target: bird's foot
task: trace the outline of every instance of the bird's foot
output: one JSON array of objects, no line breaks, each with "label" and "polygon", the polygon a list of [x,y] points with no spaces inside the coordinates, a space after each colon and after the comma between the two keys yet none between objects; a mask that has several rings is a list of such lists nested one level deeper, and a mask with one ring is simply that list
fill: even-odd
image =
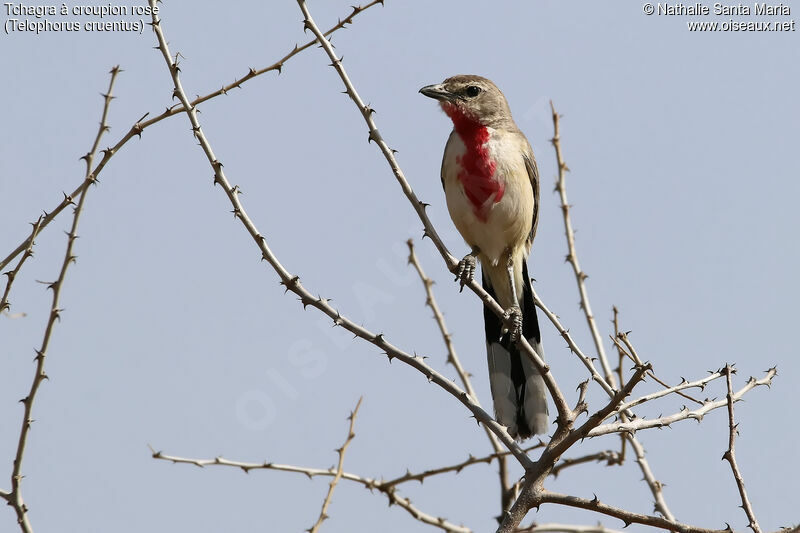
[{"label": "bird's foot", "polygon": [[509,333],[511,342],[516,342],[521,337],[522,331],[522,313],[519,306],[514,306],[505,310],[503,317],[505,323],[508,324],[509,319],[512,323],[510,326],[506,325],[503,329],[503,333]]},{"label": "bird's foot", "polygon": [[460,293],[466,284],[473,280],[476,267],[476,259],[474,254],[470,253],[461,260],[457,266],[455,281],[460,281]]}]

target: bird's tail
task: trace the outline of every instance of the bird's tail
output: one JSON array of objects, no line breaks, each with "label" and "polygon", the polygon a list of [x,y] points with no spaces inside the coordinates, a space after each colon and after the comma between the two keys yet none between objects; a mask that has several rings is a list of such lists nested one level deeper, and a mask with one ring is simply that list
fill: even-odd
[{"label": "bird's tail", "polygon": [[[520,352],[508,334],[503,334],[503,322],[492,311],[484,306],[484,313],[490,383],[496,418],[498,422],[506,426],[510,435],[519,440],[527,439],[533,435],[546,433],[548,427],[548,407],[544,380],[528,357]],[[522,333],[540,357],[544,358],[536,309],[526,264],[523,259],[522,266],[523,280],[519,304],[522,311]],[[496,294],[485,272],[483,278],[483,288],[496,299]]]}]

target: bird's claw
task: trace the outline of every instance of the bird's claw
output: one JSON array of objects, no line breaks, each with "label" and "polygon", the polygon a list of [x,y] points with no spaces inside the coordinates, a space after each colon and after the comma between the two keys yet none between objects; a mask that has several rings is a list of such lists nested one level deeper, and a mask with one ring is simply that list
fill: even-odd
[{"label": "bird's claw", "polygon": [[514,306],[505,310],[503,317],[505,323],[507,324],[510,319],[512,322],[512,326],[504,326],[503,333],[509,333],[511,342],[516,342],[521,337],[522,329],[522,313],[520,307]]},{"label": "bird's claw", "polygon": [[460,282],[460,293],[466,284],[473,280],[476,267],[476,260],[474,254],[470,254],[466,256],[458,263],[455,280]]}]

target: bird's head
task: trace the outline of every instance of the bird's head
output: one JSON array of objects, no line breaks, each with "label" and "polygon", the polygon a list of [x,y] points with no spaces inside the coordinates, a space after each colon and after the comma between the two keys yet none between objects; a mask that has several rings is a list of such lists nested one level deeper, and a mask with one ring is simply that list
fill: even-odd
[{"label": "bird's head", "polygon": [[458,75],[449,78],[438,84],[431,85],[421,88],[419,92],[424,95],[439,101],[442,108],[454,122],[458,126],[459,121],[467,120],[485,126],[496,128],[503,128],[513,124],[509,107],[505,97],[493,82],[486,78],[474,75]]}]

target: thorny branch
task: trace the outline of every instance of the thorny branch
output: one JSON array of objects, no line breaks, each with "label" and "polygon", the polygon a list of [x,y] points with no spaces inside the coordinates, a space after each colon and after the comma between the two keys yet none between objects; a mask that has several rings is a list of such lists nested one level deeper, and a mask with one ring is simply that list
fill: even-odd
[{"label": "thorny branch", "polygon": [[[408,263],[414,267],[420,278],[426,292],[426,305],[431,308],[435,320],[442,335],[448,354],[446,362],[452,365],[455,369],[467,393],[478,401],[470,379],[470,375],[463,367],[457,354],[452,340],[452,336],[448,330],[442,313],[435,299],[432,287],[434,283],[425,273],[416,255],[413,240],[408,238],[407,244],[409,251]],[[490,437],[493,442],[495,440]]]},{"label": "thorny branch", "polygon": [[[667,427],[675,422],[688,419],[694,419],[699,422],[709,412],[727,405],[727,400],[707,400],[699,409],[691,410],[685,407],[676,413],[650,420],[641,418],[630,420],[599,425],[587,434],[591,437],[621,432],[630,433],[645,429]],[[752,389],[759,386],[769,386],[772,380],[777,373],[777,369],[771,367],[761,379],[750,378],[746,384],[733,395],[734,401],[738,401],[745,394]]]},{"label": "thorny branch", "polygon": [[636,406],[668,395],[679,391],[691,388],[700,388],[702,391],[708,383],[717,379],[723,375],[721,371],[710,372],[710,374],[704,378],[691,382],[685,380],[677,385],[660,390],[622,404],[615,412],[611,412],[609,416],[615,416],[624,411],[628,410]]},{"label": "thorny branch", "polygon": [[589,301],[585,283],[588,276],[579,265],[575,243],[574,231],[569,213],[571,207],[568,201],[566,191],[566,173],[569,169],[564,161],[561,151],[559,125],[559,117],[551,100],[550,104],[554,128],[554,135],[551,141],[555,149],[558,168],[558,178],[555,189],[559,194],[568,248],[566,259],[572,266],[576,279],[581,300],[580,304],[585,316],[607,381],[612,388],[616,388],[615,379],[607,358],[603,344]]},{"label": "thorny branch", "polygon": [[562,459],[560,463],[553,467],[551,475],[556,478],[560,472],[567,468],[591,462],[605,462],[608,466],[618,464],[620,460],[620,453],[613,450],[605,450],[599,452],[574,458],[568,458]]},{"label": "thorny branch", "polygon": [[[276,71],[280,74],[285,63],[294,56],[307,49],[317,42],[315,38],[300,46],[296,45],[287,53],[269,66],[259,69],[250,68],[245,75],[215,91],[198,97],[191,101],[192,106],[205,102],[221,95],[226,95],[235,88],[240,90],[244,83],[267,72]],[[148,127],[170,117],[183,113],[186,109],[182,102],[168,108],[160,114],[148,120],[144,120],[150,113],[145,113],[113,147],[103,153],[103,157],[91,173],[97,181],[101,172],[114,154],[133,137],[141,137],[142,132]],[[47,227],[67,206],[71,205],[71,199],[80,196],[88,185],[84,180],[80,185],[69,195],[50,211],[45,211],[41,223],[40,229]],[[385,0],[373,0],[367,4],[357,7],[353,6],[351,13],[325,32],[326,37],[352,23],[354,18],[376,4],[383,4]],[[29,247],[33,239],[32,235],[19,244],[9,255],[0,262],[0,271],[5,268],[12,260]]]},{"label": "thorny branch", "polygon": [[[417,473],[408,472],[401,476],[385,481],[381,482],[381,486],[392,487],[410,481],[418,481],[421,483],[427,478],[446,473],[453,472],[458,473],[470,466],[483,463],[490,464],[493,460],[508,457],[511,453],[507,451],[501,451],[481,457],[476,457],[470,454],[467,459],[459,463],[442,467],[427,470]],[[524,449],[525,453],[537,449],[542,448],[546,445],[541,441],[536,444],[529,446]]]},{"label": "thorny branch", "polygon": [[[538,502],[537,493],[541,491],[541,482],[566,448],[564,443],[572,440],[577,432],[584,436],[588,435],[592,426],[585,424],[575,432],[570,429],[577,413],[570,410],[548,366],[537,355],[523,338],[519,343],[520,347],[538,368],[544,379],[558,412],[556,433],[535,464],[526,466],[526,476],[520,495],[504,519],[499,531],[506,532],[514,530],[528,510]],[[346,92],[357,106],[369,129],[368,141],[375,141],[389,164],[404,193],[411,203],[425,227],[425,235],[429,237],[437,248],[451,271],[455,268],[456,261],[449,253],[431,224],[425,212],[425,204],[419,201],[399,167],[392,151],[382,138],[372,117],[373,110],[363,102],[349,78],[339,58],[328,41],[321,34],[314,22],[304,0],[297,0],[305,20],[305,27],[315,33],[319,42],[331,61],[331,66],[336,70],[344,85]],[[584,305],[606,376],[598,381],[613,399],[591,419],[592,424],[599,423],[606,414],[617,407],[624,397],[618,394],[613,385],[614,379],[602,348],[602,342],[588,306]],[[469,284],[471,290],[480,296],[485,305],[499,316],[502,310],[474,281]],[[579,284],[583,287],[583,272],[576,268]],[[637,364],[638,380],[643,377],[642,370],[645,366]],[[627,384],[621,392],[630,392],[631,388]],[[568,207],[563,211],[568,222]],[[554,119],[557,124],[558,117],[554,110]],[[640,464],[644,464],[644,458],[640,457]],[[588,299],[584,298],[584,303],[588,304]],[[630,434],[629,439],[635,438]]]},{"label": "thorny branch", "polygon": [[723,454],[723,459],[729,462],[742,502],[742,507],[749,521],[748,527],[755,533],[761,533],[761,528],[757,521],[744,485],[744,481],[735,456],[735,439],[738,432],[738,426],[735,422],[734,415],[734,404],[737,399],[734,395],[731,376],[736,371],[731,365],[727,364],[724,369],[726,378],[727,390],[726,401],[728,410],[729,432],[729,445],[727,451]]},{"label": "thorny branch", "polygon": [[[197,109],[189,102],[181,85],[177,60],[172,59],[157,16],[153,15],[153,27],[159,42],[159,47],[173,79],[174,94],[186,108],[195,135],[214,170],[214,182],[222,186],[232,205],[234,216],[241,221],[261,250],[262,256],[279,275],[284,286],[299,296],[304,306],[310,305],[324,312],[338,325],[380,348],[391,358],[395,357],[419,370],[431,380],[455,396],[510,449],[527,471],[521,494],[508,513],[499,531],[510,531],[517,527],[522,518],[532,506],[541,503],[543,491],[541,483],[566,449],[579,439],[588,435],[607,414],[616,409],[649,369],[649,365],[638,364],[633,378],[618,392],[606,380],[599,376],[598,382],[604,385],[611,398],[607,405],[595,413],[579,428],[571,429],[578,412],[570,410],[549,369],[523,339],[522,350],[527,350],[544,377],[559,412],[559,427],[536,464],[509,438],[508,433],[486,414],[468,395],[425,364],[421,358],[409,355],[388,343],[381,334],[374,334],[345,318],[324,299],[312,296],[300,283],[298,277],[290,275],[276,258],[246,213],[238,197],[238,187],[231,186],[225,175],[222,165],[213,153],[197,119]],[[404,177],[391,151],[379,134],[372,118],[372,110],[363,104],[329,43],[315,25],[303,0],[298,0],[307,28],[313,31],[343,82],[349,95],[359,108],[370,130],[370,139],[376,142],[389,163],[399,183],[425,225],[427,235],[432,239],[451,268],[456,262],[447,251],[424,213],[424,206],[416,197]],[[486,294],[485,304],[498,314],[503,310]],[[673,525],[673,521],[667,518],[644,516],[648,520]],[[472,289],[480,295],[486,292],[473,283]],[[700,531],[679,523],[679,527],[691,531]],[[614,516],[615,509],[599,507]]]},{"label": "thorny branch", "polygon": [[517,530],[515,533],[623,533],[619,531],[607,528],[601,525],[588,526],[554,523],[545,523],[543,524],[534,524],[526,528]]},{"label": "thorny branch", "polygon": [[603,503],[596,497],[590,500],[585,498],[555,493],[548,491],[543,491],[536,503],[552,503],[589,510],[617,518],[623,521],[626,526],[635,523],[651,526],[681,533],[731,533],[730,530],[716,530],[687,525],[668,518],[632,512]]},{"label": "thorny branch", "polygon": [[[629,357],[633,362],[640,361],[637,354],[625,332],[619,332],[615,321],[615,335],[611,339],[615,345],[621,357]],[[681,389],[675,389],[670,392],[689,400],[697,404],[702,405],[702,401],[682,392]],[[647,375],[666,389],[674,389],[671,386],[659,378],[651,370]],[[623,342],[627,347],[621,346]],[[615,307],[615,319],[617,312]]]},{"label": "thorny branch", "polygon": [[[447,363],[453,365],[467,393],[479,404],[477,396],[472,386],[470,375],[464,368],[460,361],[452,341],[452,337],[448,330],[442,313],[436,301],[432,288],[434,282],[425,273],[416,255],[412,238],[408,240],[409,256],[408,261],[416,270],[422,282],[426,292],[426,305],[431,308],[435,320],[441,333],[448,352]],[[501,489],[501,513],[507,509],[512,503],[513,492],[508,480],[508,468],[505,454],[498,456],[499,474]],[[484,427],[488,438],[495,452],[499,453],[504,449],[498,439],[488,428]]]},{"label": "thorny branch", "polygon": [[[615,346],[617,347],[618,357],[618,365],[616,371],[620,386],[624,385],[625,381],[624,377],[623,364],[626,354],[619,344],[615,341],[619,333],[618,310],[616,306],[612,306],[613,316],[612,323],[613,323]],[[624,434],[620,436],[620,443],[619,464],[623,465],[626,457],[626,450],[627,440]]]},{"label": "thorny branch", "polygon": [[[452,533],[472,533],[469,528],[453,524],[442,518],[424,512],[411,503],[410,499],[398,495],[396,485],[342,471],[341,479],[359,483],[371,492],[377,490],[388,498],[390,505],[398,505],[419,521]],[[253,470],[273,470],[303,474],[311,478],[319,476],[335,476],[338,469],[319,469],[273,463],[269,462],[257,463],[237,462],[218,457],[211,459],[193,459],[167,455],[151,449],[153,459],[169,461],[175,463],[191,464],[202,468],[208,466],[223,466],[239,468],[246,474]]]},{"label": "thorny branch", "polygon": [[[32,412],[35,398],[41,384],[47,377],[44,366],[55,322],[60,319],[59,299],[68,268],[77,259],[73,252],[74,241],[78,238],[77,231],[88,188],[85,188],[74,209],[72,224],[68,234],[66,250],[57,280],[47,285],[53,291],[51,308],[42,341],[35,358],[36,366],[35,373],[27,396],[20,401],[25,408],[11,475],[11,491],[0,494],[16,512],[18,523],[23,533],[32,533],[32,528],[28,516],[28,508],[23,499],[21,491],[22,466],[28,438],[33,421]],[[110,80],[107,92],[103,94],[104,104],[99,128],[90,151],[84,156],[87,168],[84,182],[87,186],[95,181],[95,177],[91,172],[91,166],[103,134],[108,130],[107,118],[112,96],[113,87],[120,68],[116,65],[110,72]],[[72,197],[68,202],[73,203]],[[35,235],[32,234],[31,243]]]},{"label": "thorny branch", "polygon": [[32,223],[33,228],[28,239],[28,244],[14,269],[3,274],[7,276],[6,287],[0,301],[0,313],[10,309],[9,297],[12,285],[22,266],[28,258],[33,255],[33,251],[34,241],[41,227],[43,216],[39,216],[36,222]]},{"label": "thorny branch", "polygon": [[[559,122],[560,117],[551,101],[550,103],[554,133],[551,142],[554,148],[558,167],[558,177],[555,189],[559,194],[564,222],[568,251],[567,259],[573,267],[581,299],[581,308],[585,315],[606,379],[606,384],[599,380],[599,376],[590,360],[584,356],[580,357],[592,374],[593,379],[599,383],[610,397],[616,387],[614,375],[610,367],[589,301],[585,283],[587,276],[581,269],[578,262],[575,240],[570,214],[570,206],[566,194],[566,173],[569,169],[564,160],[561,148]],[[662,484],[656,480],[644,454],[644,448],[633,433],[628,432],[623,436],[635,449],[637,456],[637,462],[654,497],[656,508],[665,518],[675,520],[663,497]],[[623,410],[619,415],[622,421],[633,415],[629,410]],[[563,337],[567,339],[566,332],[563,327],[557,326]],[[643,362],[633,355],[635,365],[640,366]],[[575,343],[568,341],[571,349]],[[550,316],[551,322],[555,316]]]},{"label": "thorny branch", "polygon": [[[59,316],[58,299],[68,266],[75,258],[72,251],[80,215],[88,188],[119,148],[150,125],[183,112],[190,118],[193,131],[214,170],[214,183],[221,185],[232,204],[234,216],[240,220],[260,248],[263,258],[276,270],[284,287],[298,295],[304,306],[316,307],[341,326],[383,350],[390,359],[397,358],[415,368],[466,405],[483,425],[495,450],[494,454],[479,458],[472,457],[461,463],[381,482],[343,472],[344,452],[352,439],[354,419],[361,401],[351,416],[348,437],[339,452],[337,469],[320,470],[268,463],[238,463],[219,458],[205,461],[166,456],[153,452],[153,458],[193,464],[235,466],[246,472],[260,468],[304,473],[310,477],[324,475],[333,477],[318,520],[310,531],[315,532],[327,516],[326,510],[339,479],[347,479],[380,491],[419,520],[447,531],[466,533],[468,529],[421,512],[394,492],[398,484],[464,468],[471,465],[498,459],[505,492],[504,459],[512,453],[527,470],[521,495],[501,530],[516,528],[527,510],[542,503],[558,503],[592,510],[622,519],[627,524],[636,522],[672,530],[698,533],[713,531],[677,523],[660,497],[660,485],[645,462],[643,449],[634,436],[635,430],[663,426],[684,418],[701,419],[704,414],[727,403],[730,429],[729,448],[724,458],[730,462],[751,527],[757,533],[760,529],[753,515],[734,456],[735,425],[732,404],[753,387],[770,383],[776,372],[771,368],[761,380],[751,379],[739,392],[733,393],[730,367],[726,367],[728,394],[725,402],[705,401],[694,412],[684,408],[680,413],[650,421],[632,417],[630,407],[692,387],[700,387],[721,376],[720,372],[691,383],[686,382],[626,403],[621,403],[645,375],[655,376],[639,358],[622,333],[618,336],[629,348],[627,353],[614,338],[620,354],[619,388],[608,363],[589,303],[584,281],[587,277],[578,264],[563,175],[568,169],[561,156],[557,113],[552,108],[555,131],[553,140],[559,167],[559,178],[556,189],[560,194],[569,251],[568,259],[574,270],[584,312],[606,377],[600,376],[591,360],[578,349],[567,332],[536,296],[537,303],[546,313],[570,346],[611,399],[579,428],[572,427],[579,413],[585,411],[585,385],[576,409],[570,410],[548,367],[523,339],[520,346],[541,370],[559,413],[559,428],[537,462],[533,463],[526,452],[542,447],[544,442],[523,451],[480,407],[466,372],[458,361],[441,313],[433,298],[429,280],[415,259],[410,241],[410,258],[425,285],[428,300],[448,348],[448,362],[454,365],[464,385],[465,393],[423,362],[422,358],[410,355],[386,342],[382,334],[374,334],[344,317],[323,298],[313,296],[277,260],[239,202],[239,187],[230,185],[197,120],[197,105],[222,94],[261,74],[273,70],[280,71],[285,61],[317,42],[325,50],[345,85],[347,93],[359,108],[369,128],[369,140],[376,142],[389,163],[401,187],[425,226],[425,235],[431,238],[451,272],[456,264],[425,214],[425,204],[419,201],[399,168],[392,151],[381,137],[372,118],[373,110],[363,103],[325,36],[351,23],[354,16],[383,0],[375,0],[362,7],[355,7],[350,15],[324,34],[316,27],[304,1],[298,0],[307,28],[314,32],[316,38],[294,49],[275,64],[260,70],[251,69],[244,77],[208,95],[189,101],[180,83],[177,56],[172,60],[156,14],[152,23],[163,56],[169,67],[174,85],[173,95],[181,101],[147,122],[144,115],[115,146],[106,150],[100,163],[92,170],[93,161],[102,135],[107,129],[105,123],[118,66],[112,71],[99,132],[89,153],[85,156],[87,167],[85,180],[52,211],[38,218],[29,237],[0,264],[1,270],[22,252],[18,265],[9,273],[5,291],[0,301],[0,312],[8,307],[8,297],[14,278],[32,252],[35,236],[78,197],[64,260],[58,280],[48,286],[53,289],[53,304],[41,348],[37,350],[36,373],[30,392],[23,401],[25,413],[12,475],[11,492],[0,491],[0,497],[15,509],[23,532],[31,531],[20,489],[22,459],[31,423],[31,411],[36,391],[45,377],[44,362],[54,322]],[[542,489],[540,476],[557,475],[563,468],[592,461],[620,462],[620,455],[610,450],[572,459],[559,459],[561,454],[581,438],[619,432],[630,441],[646,479],[656,497],[656,508],[664,517],[636,514],[591,500],[556,494]],[[491,310],[499,314],[503,309],[473,281],[469,286]],[[624,384],[621,361],[623,351],[635,361],[636,367],[633,377]],[[602,527],[585,529],[580,526],[564,526],[566,531],[610,531]],[[598,425],[610,416],[619,416],[620,423]],[[555,531],[543,525],[527,529],[531,531]],[[500,441],[511,451],[503,452]]]},{"label": "thorny branch", "polygon": [[[449,252],[433,226],[425,210],[426,205],[417,198],[394,156],[394,152],[383,139],[372,116],[375,110],[366,105],[359,95],[346,72],[340,59],[336,54],[331,44],[324,36],[314,21],[304,0],[297,0],[304,17],[305,28],[312,31],[331,61],[331,65],[336,71],[345,86],[346,92],[359,110],[367,125],[369,132],[368,141],[374,141],[381,151],[391,168],[396,179],[424,226],[424,235],[431,239],[451,272],[455,272],[458,262]],[[533,349],[524,336],[520,336],[517,343],[523,353],[530,358],[542,376],[558,411],[558,421],[566,420],[569,413],[569,406],[549,367]],[[504,317],[504,310],[474,279],[465,285],[478,295],[486,306],[499,317]]]},{"label": "thorny branch", "polygon": [[[525,468],[533,463],[507,432],[505,428],[499,424],[462,390],[458,386],[425,363],[422,357],[410,354],[393,345],[386,340],[383,334],[376,334],[348,319],[330,304],[329,300],[314,296],[301,284],[298,276],[290,274],[280,262],[269,247],[266,241],[246,212],[239,198],[239,187],[231,185],[226,176],[222,164],[214,154],[197,118],[197,108],[189,102],[180,80],[178,63],[173,60],[163,33],[158,16],[154,13],[152,19],[152,26],[158,40],[158,47],[167,65],[173,81],[174,89],[173,93],[186,107],[194,136],[200,144],[214,172],[214,183],[220,185],[231,203],[234,215],[243,225],[260,249],[262,256],[281,278],[281,283],[286,289],[298,295],[304,307],[311,306],[321,311],[333,320],[334,324],[345,329],[382,350],[390,360],[395,358],[411,366],[420,372],[431,382],[436,384],[455,397],[470,410],[478,421],[489,427],[515,456]],[[152,8],[157,0],[148,0]]]},{"label": "thorny branch", "polygon": [[355,408],[350,414],[348,418],[349,422],[348,434],[344,443],[340,448],[336,450],[339,456],[338,463],[335,474],[329,485],[329,489],[325,498],[318,518],[315,524],[309,529],[309,533],[317,533],[323,522],[329,517],[327,513],[335,488],[343,474],[343,465],[345,453],[350,443],[355,436],[354,429],[355,419],[364,397],[360,397]]}]

